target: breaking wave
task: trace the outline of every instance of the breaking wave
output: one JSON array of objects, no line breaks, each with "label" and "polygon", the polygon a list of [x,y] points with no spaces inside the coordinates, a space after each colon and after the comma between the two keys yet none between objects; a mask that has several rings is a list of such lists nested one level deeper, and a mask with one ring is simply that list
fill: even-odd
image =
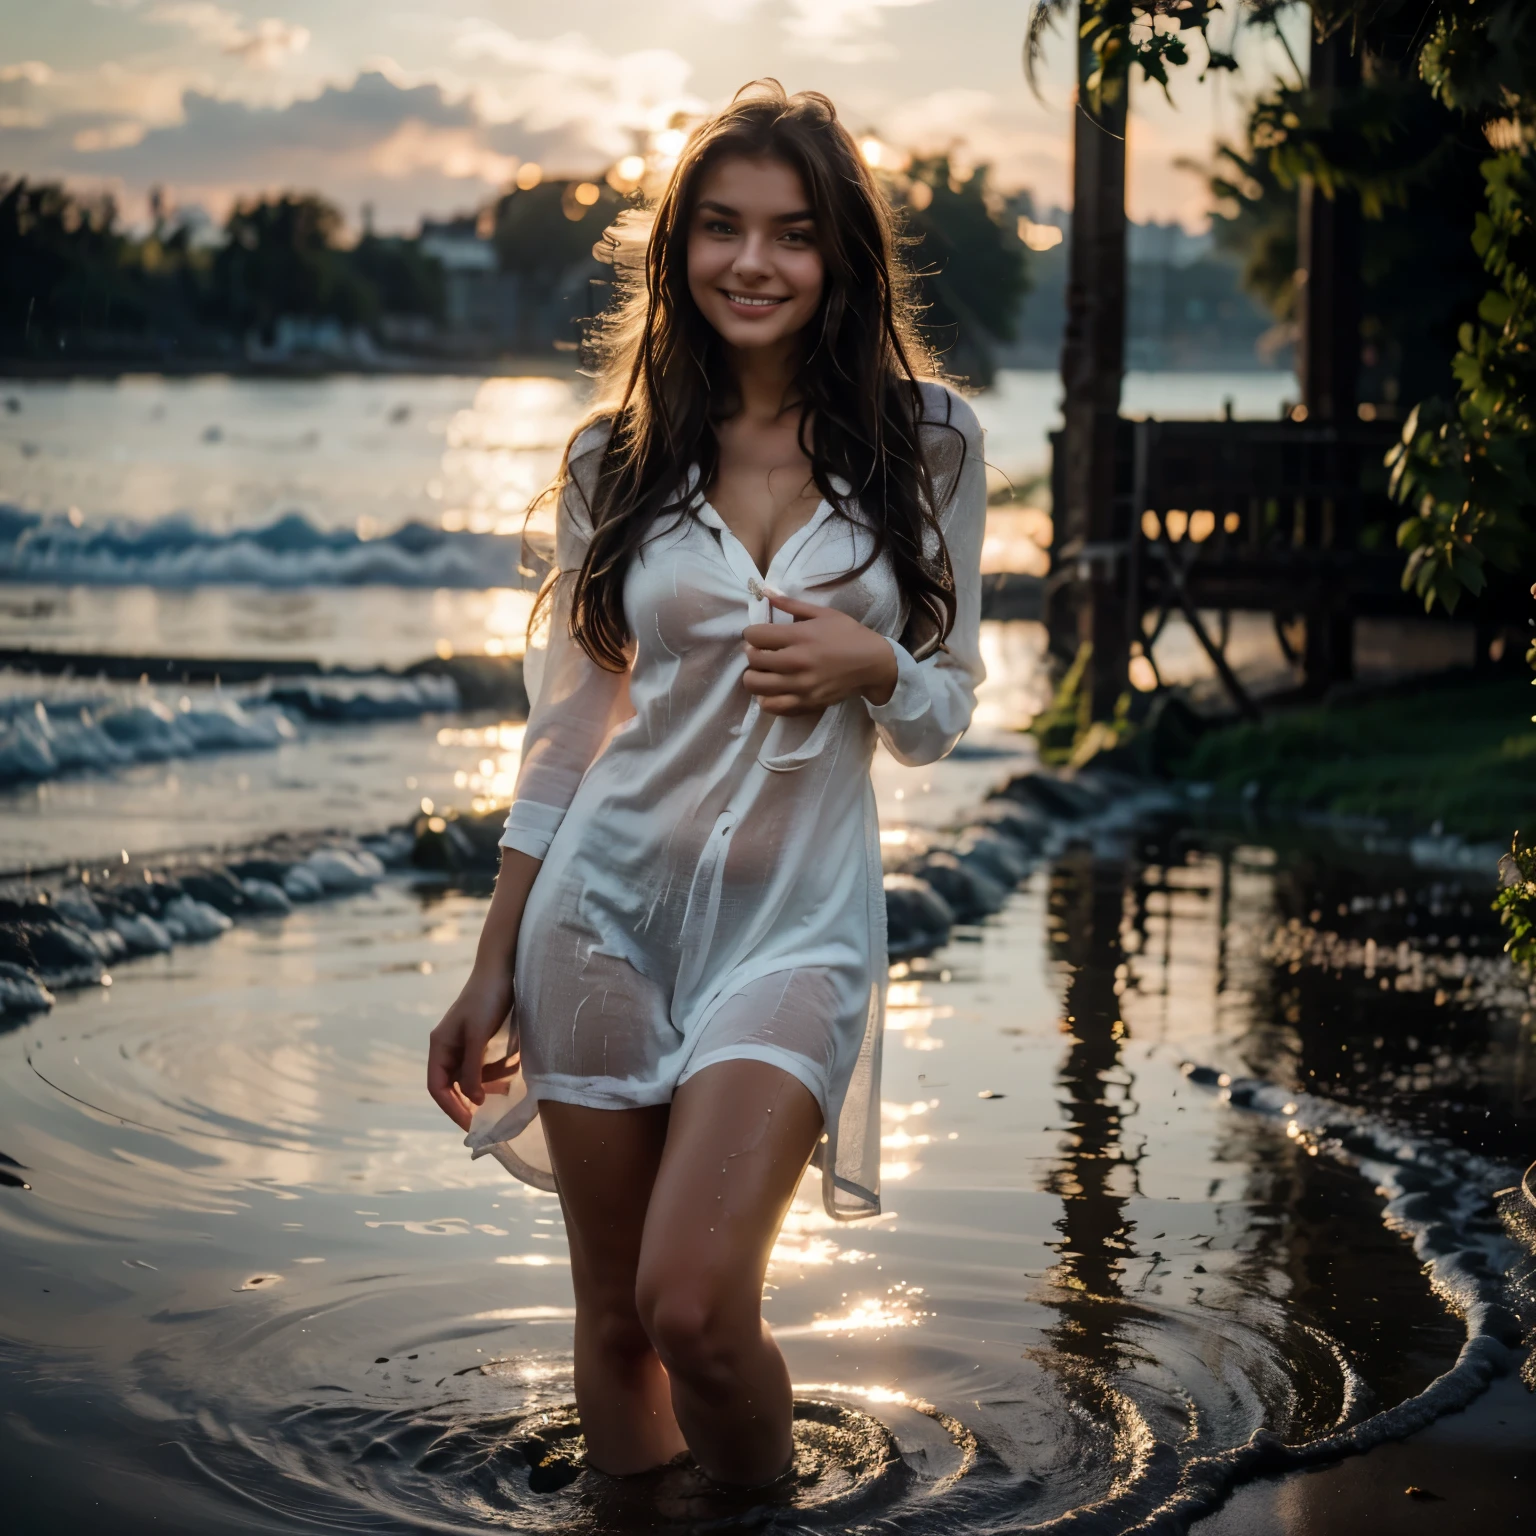
[{"label": "breaking wave", "polygon": [[187,514],[173,514],[145,523],[115,518],[102,523],[78,522],[65,515],[35,513],[0,503],[0,580],[79,585],[140,585],[179,588],[207,585],[255,585],[273,587],[386,585],[468,589],[537,585],[521,565],[523,539],[517,534],[451,532],[410,521],[386,536],[365,539],[351,529],[322,529],[299,512],[286,513],[265,526],[221,532],[201,527]]},{"label": "breaking wave", "polygon": [[66,697],[25,695],[0,700],[0,787],[53,779],[68,774],[113,772],[139,763],[160,762],[208,753],[275,749],[299,736],[307,722],[357,723],[458,711],[461,695],[452,676],[423,674],[406,678],[389,677],[285,679],[238,698],[216,690],[170,703],[147,688]]}]

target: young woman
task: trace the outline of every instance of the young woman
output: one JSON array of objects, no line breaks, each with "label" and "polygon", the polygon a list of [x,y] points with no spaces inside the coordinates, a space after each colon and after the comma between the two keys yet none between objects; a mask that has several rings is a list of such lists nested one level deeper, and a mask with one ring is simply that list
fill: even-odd
[{"label": "young woman", "polygon": [[642,276],[611,332],[597,415],[571,441],[558,490],[556,568],[546,661],[528,724],[500,872],[470,980],[431,1036],[429,1090],[477,1149],[562,1199],[576,1296],[575,1389],[590,1464],[612,1475],[641,1472],[689,1451],[710,1478],[746,1487],[776,1479],[792,1459],[790,1379],[759,1310],[769,1251],[809,1159],[819,1162],[827,1211],[844,1219],[878,1212],[880,1046],[886,958],[879,838],[869,768],[877,737],[909,765],[942,758],[968,726],[982,669],[977,648],[985,493],[980,430],[969,406],[940,384],[922,381],[889,208],[829,100],[764,82],[693,133],[655,213]]}]

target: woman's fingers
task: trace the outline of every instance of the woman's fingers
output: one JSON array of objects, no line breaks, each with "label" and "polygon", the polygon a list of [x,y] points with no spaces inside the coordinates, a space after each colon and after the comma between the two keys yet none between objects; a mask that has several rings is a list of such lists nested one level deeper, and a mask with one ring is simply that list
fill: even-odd
[{"label": "woman's fingers", "polygon": [[781,716],[789,716],[820,713],[820,707],[809,703],[799,695],[783,694],[760,696],[759,704],[764,713]]},{"label": "woman's fingers", "polygon": [[800,599],[793,598],[780,594],[768,592],[768,600],[773,608],[788,613],[798,620],[816,618],[834,611],[826,606],[813,604]]},{"label": "woman's fingers", "polygon": [[458,1089],[470,1104],[478,1106],[484,1102],[485,1094],[481,1079],[484,1065],[484,1053],[488,1037],[483,1038],[471,1029],[466,1029],[463,1036],[463,1048],[456,1076]]},{"label": "woman's fingers", "polygon": [[804,636],[796,632],[796,625],[757,624],[748,626],[741,632],[745,644],[761,649],[777,650],[799,643]]},{"label": "woman's fingers", "polygon": [[770,671],[784,673],[804,669],[805,658],[800,649],[770,650],[749,644],[744,648],[749,667],[757,671]]},{"label": "woman's fingers", "polygon": [[765,704],[769,697],[793,698],[801,707],[820,707],[812,704],[812,696],[816,690],[815,678],[808,675],[801,677],[786,673],[750,668],[743,675],[743,685],[748,692],[758,697],[760,703]]},{"label": "woman's fingers", "polygon": [[430,1095],[447,1116],[464,1130],[468,1130],[472,1112],[453,1079],[459,1065],[458,1054],[451,1040],[438,1036],[434,1031],[429,1044],[428,1069],[428,1087]]}]

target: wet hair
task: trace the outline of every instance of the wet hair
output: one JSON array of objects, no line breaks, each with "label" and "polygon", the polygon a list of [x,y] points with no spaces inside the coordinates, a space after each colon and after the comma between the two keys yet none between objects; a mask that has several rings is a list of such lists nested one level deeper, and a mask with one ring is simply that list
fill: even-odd
[{"label": "wet hair", "polygon": [[[920,380],[936,371],[914,328],[911,278],[900,260],[892,210],[830,100],[814,91],[788,96],[776,80],[746,86],[727,108],[692,131],[650,220],[643,256],[625,271],[624,244],[635,246],[639,220],[623,218],[606,239],[620,285],[620,300],[591,338],[599,360],[595,419],[610,424],[588,500],[593,535],[571,592],[571,633],[595,663],[622,671],[630,641],[622,591],[630,563],[665,516],[692,516],[686,477],[696,463],[702,487],[713,484],[720,456],[714,425],[740,408],[723,341],[696,306],[687,281],[690,225],[702,177],[725,158],[776,159],[798,173],[811,209],[825,273],[822,301],[806,329],[794,396],[804,403],[799,437],[819,492],[840,515],[862,522],[874,536],[873,554],[843,582],[887,556],[905,605],[904,643],[918,656],[940,647],[956,617],[953,578],[921,431],[925,425]],[[834,487],[842,481],[852,488],[846,499]]]}]

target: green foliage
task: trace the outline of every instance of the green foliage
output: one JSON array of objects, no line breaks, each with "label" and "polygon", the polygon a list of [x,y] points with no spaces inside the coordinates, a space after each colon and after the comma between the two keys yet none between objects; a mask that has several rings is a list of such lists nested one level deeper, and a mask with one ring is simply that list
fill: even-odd
[{"label": "green foliage", "polygon": [[[1084,82],[1089,108],[1096,113],[1124,98],[1134,69],[1169,93],[1169,68],[1185,66],[1189,61],[1188,38],[1197,32],[1205,49],[1206,63],[1200,78],[1211,70],[1236,70],[1236,58],[1211,44],[1209,29],[1213,17],[1224,8],[1219,0],[1085,0],[1078,6],[1080,44],[1092,54],[1092,66]],[[1047,32],[1059,17],[1073,8],[1073,0],[1033,0],[1025,52],[1026,68],[1033,82]]]},{"label": "green foliage", "polygon": [[981,386],[991,382],[996,370],[989,343],[1014,339],[1020,306],[1030,287],[1026,251],[1017,234],[1017,225],[990,187],[988,167],[980,167],[963,180],[956,175],[947,155],[916,160],[903,177],[887,179],[887,191],[901,212],[908,243],[904,255],[917,276],[921,326],[930,345],[940,354],[951,372]]},{"label": "green foliage", "polygon": [[0,356],[31,357],[164,354],[179,347],[203,353],[232,350],[237,335],[250,330],[268,334],[282,315],[337,319],[348,325],[367,324],[384,312],[440,318],[444,308],[443,270],[412,241],[367,236],[351,250],[343,246],[338,210],[316,196],[293,194],[241,204],[229,217],[223,244],[214,250],[195,242],[190,227],[158,218],[150,232],[137,238],[120,230],[111,198],[83,197],[61,186],[0,179]]},{"label": "green foliage", "polygon": [[1256,101],[1248,125],[1253,148],[1265,152],[1278,185],[1293,192],[1309,177],[1329,199],[1346,189],[1357,193],[1365,218],[1379,220],[1388,207],[1405,205],[1412,196],[1427,198],[1456,156],[1457,138],[1427,89],[1411,76],[1386,67],[1372,71],[1360,84],[1321,91],[1305,86],[1279,86]]},{"label": "green foliage", "polygon": [[1536,10],[1525,0],[1440,0],[1418,60],[1422,76],[1448,108],[1481,120],[1503,118],[1529,129],[1536,114]]},{"label": "green foliage", "polygon": [[1399,528],[1398,542],[1409,554],[1403,585],[1416,591],[1429,609],[1437,600],[1453,611],[1463,591],[1476,595],[1485,587],[1487,566],[1515,570],[1536,543],[1536,183],[1528,159],[1512,150],[1487,161],[1482,168],[1488,190],[1488,211],[1477,218],[1472,243],[1497,286],[1486,293],[1478,310],[1478,322],[1464,324],[1452,370],[1460,388],[1454,405],[1428,400],[1410,416],[1391,458],[1393,495],[1414,510]]},{"label": "green foliage", "polygon": [[550,287],[591,256],[593,245],[628,201],[603,183],[596,202],[585,206],[575,199],[576,182],[549,180],[527,190],[514,190],[501,198],[495,208],[494,239],[502,268],[532,279],[536,286]]},{"label": "green foliage", "polygon": [[1217,247],[1241,260],[1244,287],[1266,305],[1278,320],[1289,321],[1295,316],[1295,278],[1298,261],[1297,199],[1294,188],[1282,182],[1267,151],[1253,148],[1251,144],[1245,151],[1226,144],[1217,145],[1216,162],[1207,175],[1214,202],[1212,230]]},{"label": "green foliage", "polygon": [[350,252],[350,263],[360,278],[375,290],[379,309],[390,314],[419,316],[441,321],[445,307],[445,284],[441,263],[423,253],[415,241],[398,238],[380,237],[369,233]]},{"label": "green foliage", "polygon": [[11,355],[56,355],[69,337],[88,333],[143,333],[160,314],[197,286],[201,273],[184,231],[158,230],[144,243],[131,242],[116,229],[116,206],[110,197],[81,197],[56,184],[0,179],[0,349]]},{"label": "green foliage", "polygon": [[379,297],[338,247],[342,226],[341,214],[334,206],[315,194],[285,194],[279,197],[238,204],[226,225],[227,240],[214,261],[216,303],[222,317],[241,330],[256,330],[269,340],[277,321],[284,316],[333,318],[350,327],[376,319]]},{"label": "green foliage", "polygon": [[1499,913],[1501,924],[1510,933],[1504,949],[1515,963],[1528,971],[1536,973],[1536,844],[1523,841],[1518,831],[1512,839],[1511,850],[1500,862],[1501,887],[1493,903],[1493,909]]},{"label": "green foliage", "polygon": [[1245,283],[1283,323],[1295,319],[1299,185],[1326,161],[1322,185],[1359,194],[1364,218],[1361,233],[1362,397],[1375,403],[1412,402],[1447,389],[1459,324],[1473,313],[1486,278],[1466,234],[1484,203],[1475,167],[1487,156],[1487,143],[1474,125],[1448,116],[1426,85],[1386,68],[1369,71],[1361,87],[1332,92],[1326,101],[1296,87],[1277,87],[1253,103],[1245,148],[1221,146],[1208,182],[1215,199],[1213,227],[1219,246],[1243,259]]},{"label": "green foliage", "polygon": [[1056,688],[1051,704],[1034,719],[1029,728],[1037,743],[1042,762],[1055,765],[1066,764],[1072,759],[1076,746],[1086,735],[1092,725],[1090,693],[1084,684],[1094,648],[1085,642],[1080,647],[1071,666]]},{"label": "green foliage", "polygon": [[1536,732],[1511,730],[1528,700],[1524,680],[1505,678],[1475,683],[1462,676],[1456,683],[1373,700],[1344,700],[1308,709],[1277,713],[1260,723],[1206,733],[1177,770],[1179,778],[1213,783],[1226,798],[1255,794],[1276,807],[1378,817],[1407,830],[1420,831],[1435,821],[1468,838],[1503,841],[1511,825],[1536,825]]}]

